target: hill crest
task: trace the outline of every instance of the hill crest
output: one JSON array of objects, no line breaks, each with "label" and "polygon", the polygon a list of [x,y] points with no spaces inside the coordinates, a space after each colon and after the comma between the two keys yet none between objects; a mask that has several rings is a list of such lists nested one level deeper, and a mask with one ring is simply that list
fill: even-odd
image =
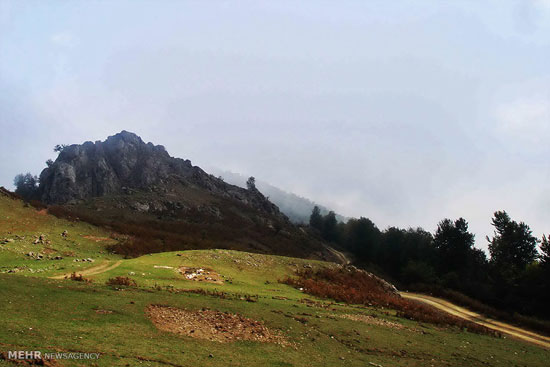
[{"label": "hill crest", "polygon": [[189,160],[171,157],[163,146],[145,142],[136,134],[127,131],[123,131],[107,138],[105,141],[87,142],[62,147],[56,161],[42,171],[40,178],[39,194],[42,201],[48,204],[64,204],[109,195],[125,194],[134,190],[164,194],[173,193],[183,187],[191,187],[203,189],[216,196],[234,199],[266,214],[281,216],[279,209],[257,190],[243,188],[229,184],[207,173],[197,166],[193,166]]}]

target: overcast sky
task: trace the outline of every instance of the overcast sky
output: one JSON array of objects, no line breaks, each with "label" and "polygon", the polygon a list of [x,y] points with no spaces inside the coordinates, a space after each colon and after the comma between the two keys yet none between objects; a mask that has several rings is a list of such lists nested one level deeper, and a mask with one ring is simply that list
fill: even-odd
[{"label": "overcast sky", "polygon": [[505,208],[514,219],[526,221],[537,235],[550,232],[550,0],[370,1],[12,1],[0,0],[0,185],[12,188],[13,177],[20,172],[39,174],[48,158],[54,158],[53,145],[101,140],[124,129],[138,133],[145,140],[164,145],[173,156],[190,159],[196,165],[219,168],[250,175],[330,207],[347,216],[367,216],[380,226],[420,226],[432,232],[441,218],[465,217],[476,235],[477,247],[486,248],[485,235],[492,234],[490,221],[493,211]]}]

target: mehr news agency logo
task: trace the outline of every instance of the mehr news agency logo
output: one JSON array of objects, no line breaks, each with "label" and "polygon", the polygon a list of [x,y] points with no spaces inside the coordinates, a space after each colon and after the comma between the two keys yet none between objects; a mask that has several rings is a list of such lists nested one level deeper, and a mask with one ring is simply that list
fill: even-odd
[{"label": "mehr news agency logo", "polygon": [[37,351],[9,351],[6,353],[2,353],[2,358],[9,360],[63,360],[61,359],[70,360],[96,360],[100,358],[100,353],[71,352],[52,352],[52,353]]}]

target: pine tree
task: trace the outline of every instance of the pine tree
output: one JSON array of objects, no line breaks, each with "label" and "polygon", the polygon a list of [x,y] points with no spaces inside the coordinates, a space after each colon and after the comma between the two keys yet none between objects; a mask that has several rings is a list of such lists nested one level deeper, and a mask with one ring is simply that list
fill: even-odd
[{"label": "pine tree", "polygon": [[494,215],[492,223],[495,228],[495,235],[491,240],[488,236],[489,246],[489,250],[491,257],[491,263],[499,274],[508,280],[512,280],[522,273],[526,269],[527,265],[533,262],[537,257],[537,252],[536,247],[538,240],[532,234],[530,227],[523,222],[518,223],[512,220],[505,211],[497,211]]},{"label": "pine tree", "polygon": [[453,271],[460,273],[466,269],[470,255],[472,255],[472,250],[474,243],[474,235],[468,231],[468,224],[465,219],[460,218],[454,222],[449,219],[445,219],[440,222],[434,237],[434,244],[439,255],[440,269],[444,272],[449,272]]},{"label": "pine tree", "polygon": [[542,266],[547,269],[550,270],[550,239],[549,239],[544,235],[543,235],[540,247],[541,251],[540,259],[541,263]]},{"label": "pine tree", "polygon": [[318,206],[314,206],[314,207],[311,214],[309,223],[311,227],[315,228],[321,231],[323,228],[323,217],[321,214],[320,208]]}]

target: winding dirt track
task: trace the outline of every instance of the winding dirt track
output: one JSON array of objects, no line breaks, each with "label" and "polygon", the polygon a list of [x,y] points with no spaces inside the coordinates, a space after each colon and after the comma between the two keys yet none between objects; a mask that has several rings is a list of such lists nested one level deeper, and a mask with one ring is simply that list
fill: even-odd
[{"label": "winding dirt track", "polygon": [[444,311],[450,314],[470,321],[515,338],[530,342],[545,348],[550,349],[550,338],[518,327],[488,318],[469,310],[451,303],[443,299],[416,293],[400,292],[402,297],[425,303]]},{"label": "winding dirt track", "polygon": [[325,248],[330,252],[339,260],[338,263],[340,264],[347,265],[351,263],[350,259],[343,252],[339,251],[328,245],[324,245]]},{"label": "winding dirt track", "polygon": [[[107,261],[99,265],[88,268],[82,271],[76,271],[74,272],[83,276],[87,276],[99,274],[117,268],[122,262],[122,260],[119,260],[114,263]],[[50,279],[63,279],[70,276],[72,272],[68,273],[50,277]]]}]

